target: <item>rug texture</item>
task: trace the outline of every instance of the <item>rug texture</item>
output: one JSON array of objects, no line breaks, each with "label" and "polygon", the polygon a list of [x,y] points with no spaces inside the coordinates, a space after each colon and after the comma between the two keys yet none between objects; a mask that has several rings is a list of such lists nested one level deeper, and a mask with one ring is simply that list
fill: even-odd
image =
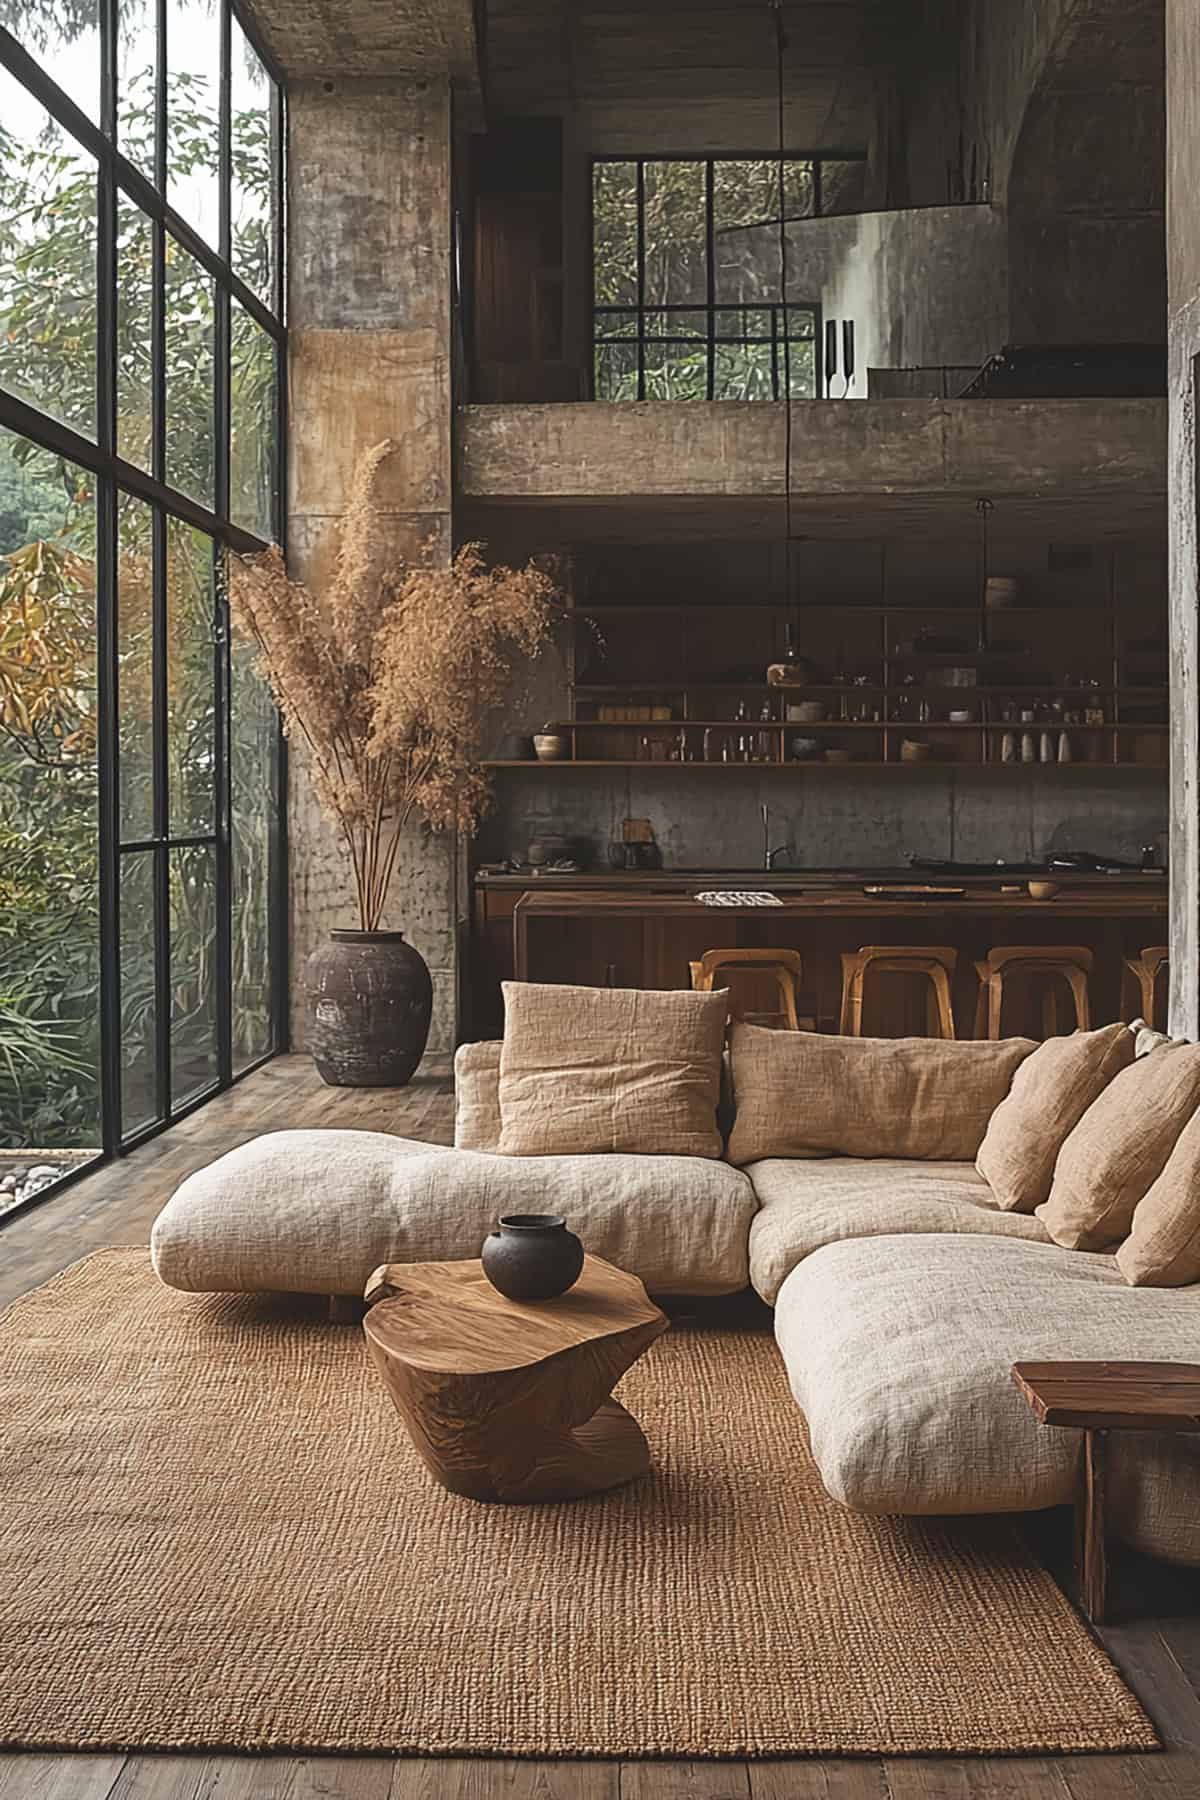
[{"label": "rug texture", "polygon": [[158,1284],[142,1248],[91,1255],[0,1317],[0,1742],[12,1746],[352,1750],[629,1757],[1149,1749],[1158,1741],[1145,1714],[1052,1581],[1005,1522],[866,1519],[849,1515],[824,1495],[771,1337],[752,1331],[677,1327],[652,1346],[617,1389],[647,1430],[656,1470],[627,1489],[569,1504],[503,1508],[449,1496],[425,1473],[369,1364],[360,1328],[325,1324],[305,1302],[179,1294]]}]

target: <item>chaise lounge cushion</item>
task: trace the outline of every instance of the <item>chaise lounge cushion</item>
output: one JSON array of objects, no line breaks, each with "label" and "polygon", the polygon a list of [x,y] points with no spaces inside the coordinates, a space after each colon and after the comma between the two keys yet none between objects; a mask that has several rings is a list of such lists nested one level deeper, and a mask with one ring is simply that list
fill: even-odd
[{"label": "chaise lounge cushion", "polygon": [[[829,1493],[848,1507],[864,1513],[952,1514],[1030,1510],[1068,1502],[1073,1496],[1079,1453],[1078,1432],[1041,1426],[1010,1380],[1014,1361],[1072,1359],[1196,1360],[1200,1334],[1200,1289],[1165,1291],[1126,1287],[1111,1257],[1010,1239],[930,1235],[865,1239],[830,1245],[797,1266],[777,1297],[776,1332],[794,1396],[807,1416],[815,1459]],[[1111,1516],[1118,1533],[1140,1550],[1200,1565],[1200,1442],[1167,1434],[1113,1434],[1110,1440]]]},{"label": "chaise lounge cushion", "polygon": [[702,1296],[738,1291],[748,1283],[747,1238],[756,1200],[747,1177],[722,1162],[695,1158],[615,1155],[510,1158],[426,1146],[372,1131],[284,1131],[258,1137],[186,1179],[158,1217],[150,1240],[154,1265],[165,1284],[190,1291],[277,1291],[358,1294],[379,1263],[474,1258],[500,1214],[549,1210],[566,1216],[588,1250],[641,1277],[652,1292]]},{"label": "chaise lounge cushion", "polygon": [[845,1239],[936,1232],[996,1235],[1048,1243],[1047,1233],[1035,1218],[998,1209],[987,1184],[969,1162],[940,1162],[839,1157],[817,1162],[770,1158],[745,1169],[754,1186],[760,1206],[750,1229],[750,1282],[764,1301],[774,1305],[780,1288],[797,1264],[825,1245]]}]

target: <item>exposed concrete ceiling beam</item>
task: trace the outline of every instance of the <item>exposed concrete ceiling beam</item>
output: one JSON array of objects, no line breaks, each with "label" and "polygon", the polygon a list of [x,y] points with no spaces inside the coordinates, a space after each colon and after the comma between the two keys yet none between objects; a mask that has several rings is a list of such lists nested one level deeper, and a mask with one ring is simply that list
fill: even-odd
[{"label": "exposed concrete ceiling beam", "polygon": [[355,76],[386,77],[408,74],[448,75],[463,93],[478,94],[480,86],[480,61],[475,0],[248,0],[248,11],[266,47],[285,76],[292,79]]}]

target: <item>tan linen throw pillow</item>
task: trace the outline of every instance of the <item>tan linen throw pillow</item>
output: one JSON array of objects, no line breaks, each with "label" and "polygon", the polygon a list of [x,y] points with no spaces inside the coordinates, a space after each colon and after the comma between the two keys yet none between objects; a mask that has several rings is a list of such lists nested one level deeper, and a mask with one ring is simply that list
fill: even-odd
[{"label": "tan linen throw pillow", "polygon": [[992,1114],[1007,1093],[1017,1067],[1036,1047],[1029,1039],[951,1042],[927,1038],[873,1039],[772,1030],[734,1022],[731,1033],[731,1057],[737,1114],[729,1145],[729,1159],[739,1166],[766,1158],[826,1154],[904,1159],[973,1160]]},{"label": "tan linen throw pillow", "polygon": [[601,1152],[626,1152],[720,1158],[723,1145],[716,1119],[728,992],[650,991],[504,982],[506,1022],[500,1061],[499,1100],[502,1130],[497,1148],[503,1155],[544,1155]]},{"label": "tan linen throw pillow", "polygon": [[1009,1093],[991,1117],[976,1162],[977,1172],[987,1181],[997,1204],[1004,1210],[1030,1213],[1050,1195],[1056,1158],[1065,1139],[1112,1078],[1134,1060],[1136,1038],[1130,1027],[1120,1023],[1045,1040],[1018,1068]]},{"label": "tan linen throw pillow", "polygon": [[1180,1287],[1200,1280],[1200,1111],[1186,1123],[1158,1179],[1152,1184],[1135,1209],[1130,1235],[1118,1250],[1116,1260],[1121,1273],[1131,1286]]},{"label": "tan linen throw pillow", "polygon": [[1127,1237],[1137,1204],[1160,1175],[1182,1131],[1200,1103],[1200,1045],[1182,1044],[1159,1047],[1114,1077],[1066,1139],[1058,1156],[1050,1196],[1035,1212],[1054,1241],[1067,1249],[1102,1250]]}]

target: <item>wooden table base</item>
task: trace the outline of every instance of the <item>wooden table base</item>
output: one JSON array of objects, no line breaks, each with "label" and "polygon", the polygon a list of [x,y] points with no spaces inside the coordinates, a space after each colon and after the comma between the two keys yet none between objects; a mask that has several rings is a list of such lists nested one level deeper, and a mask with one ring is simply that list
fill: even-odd
[{"label": "wooden table base", "polygon": [[1087,1616],[1097,1625],[1106,1619],[1108,1579],[1106,1539],[1105,1484],[1107,1433],[1102,1430],[1085,1430],[1082,1435],[1081,1455],[1076,1504],[1075,1570],[1080,1603]]},{"label": "wooden table base", "polygon": [[452,1492],[481,1501],[527,1502],[568,1500],[624,1484],[649,1471],[650,1451],[640,1426],[625,1408],[609,1397],[616,1381],[667,1325],[667,1319],[647,1298],[640,1280],[589,1256],[578,1284],[556,1300],[528,1303],[507,1300],[488,1284],[478,1262],[386,1266],[370,1279],[364,1328],[370,1353],[424,1463],[440,1484]]}]

